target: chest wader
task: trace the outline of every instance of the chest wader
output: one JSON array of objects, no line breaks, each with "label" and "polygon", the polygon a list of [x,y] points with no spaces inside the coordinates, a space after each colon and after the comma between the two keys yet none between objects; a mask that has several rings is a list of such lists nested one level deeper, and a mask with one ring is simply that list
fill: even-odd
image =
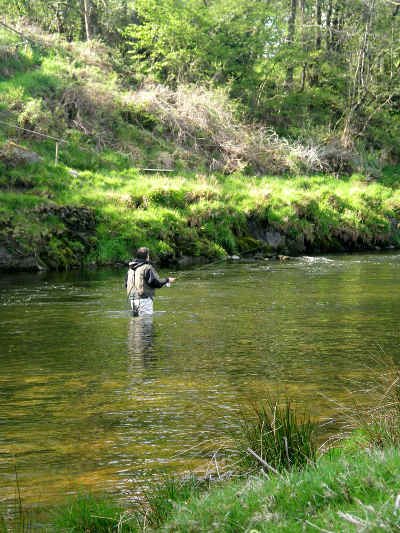
[{"label": "chest wader", "polygon": [[147,286],[147,284],[144,278],[148,265],[141,265],[134,269],[130,269],[128,273],[127,290],[129,300],[130,300],[133,316],[139,316],[140,312],[140,305],[141,301],[149,298],[153,301],[152,294],[153,292],[151,288]]}]

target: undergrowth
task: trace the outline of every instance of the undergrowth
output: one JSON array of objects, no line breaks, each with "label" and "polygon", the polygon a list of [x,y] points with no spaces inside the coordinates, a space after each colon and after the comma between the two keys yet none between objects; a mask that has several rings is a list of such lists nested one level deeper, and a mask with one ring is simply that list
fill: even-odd
[{"label": "undergrowth", "polygon": [[[58,35],[45,33],[38,28],[26,24],[20,29],[37,44],[0,52],[0,113],[9,123],[65,139],[73,148],[64,151],[63,160],[67,165],[82,169],[76,150],[87,149],[87,158],[92,159],[89,151],[108,152],[103,161],[109,159],[109,152],[116,152],[125,159],[125,165],[182,170],[203,170],[228,173],[241,172],[247,175],[291,173],[297,175],[323,172],[344,175],[359,170],[368,175],[380,175],[384,159],[378,154],[364,154],[363,149],[346,149],[336,134],[300,136],[296,139],[279,137],[274,130],[261,124],[246,122],[240,105],[230,98],[228,89],[206,86],[179,84],[173,89],[150,80],[128,85],[119,68],[119,52],[96,40],[88,42],[68,42]],[[7,137],[30,138],[30,134],[0,125]]]}]

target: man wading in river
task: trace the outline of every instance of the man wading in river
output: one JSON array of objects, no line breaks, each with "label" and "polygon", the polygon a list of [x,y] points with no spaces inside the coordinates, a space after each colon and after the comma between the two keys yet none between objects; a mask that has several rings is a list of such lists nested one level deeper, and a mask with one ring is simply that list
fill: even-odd
[{"label": "man wading in river", "polygon": [[160,288],[167,284],[175,281],[175,278],[160,278],[154,268],[150,263],[150,258],[149,249],[145,247],[141,247],[137,251],[135,259],[129,263],[129,269],[125,279],[125,286],[134,316],[153,315],[153,300],[156,288]]}]

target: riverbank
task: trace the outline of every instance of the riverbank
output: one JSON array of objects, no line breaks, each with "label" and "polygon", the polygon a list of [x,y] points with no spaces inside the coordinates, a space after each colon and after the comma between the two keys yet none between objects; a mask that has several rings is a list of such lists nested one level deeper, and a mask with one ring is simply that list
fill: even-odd
[{"label": "riverbank", "polygon": [[[195,482],[179,485],[178,481],[168,495],[166,490],[160,491],[157,497],[165,498],[158,515],[142,508],[139,512],[128,506],[119,504],[108,497],[103,498],[82,494],[50,514],[51,526],[42,526],[38,531],[64,533],[105,533],[118,532],[122,533],[168,531],[187,533],[192,532],[210,532],[231,533],[240,531],[267,532],[311,532],[316,530],[333,532],[376,531],[397,531],[400,518],[399,494],[400,484],[397,473],[400,467],[400,450],[395,447],[381,450],[338,450],[321,458],[317,465],[282,477],[273,476],[270,480],[257,476],[235,481],[212,483],[208,489]],[[29,531],[30,518],[28,513],[25,517],[25,529],[0,524],[0,531],[7,533]]]},{"label": "riverbank", "polygon": [[[82,266],[121,263],[130,258],[139,245],[150,246],[155,261],[162,265],[202,262],[255,251],[265,256],[375,249],[398,245],[400,241],[400,172],[395,159],[346,146],[333,134],[320,139],[302,137],[298,140],[282,137],[262,124],[249,123],[226,91],[210,87],[178,86],[174,89],[152,82],[134,83],[122,65],[119,53],[99,42],[69,42],[60,36],[24,24],[22,30],[32,39],[27,47],[1,50],[0,87],[0,197],[0,271],[15,271],[78,268]],[[18,40],[3,30],[1,38]],[[58,165],[54,165],[56,140]]]},{"label": "riverbank", "polygon": [[245,177],[241,175],[171,173],[167,176],[159,174],[145,174],[136,169],[71,172],[67,166],[35,163],[23,169],[6,170],[1,178],[0,247],[0,270],[7,271],[53,269],[66,269],[83,266],[121,263],[129,259],[140,244],[150,247],[154,260],[162,265],[181,264],[213,260],[231,255],[255,252],[265,256],[281,254],[292,255],[398,247],[400,240],[399,220],[400,206],[399,172],[389,168],[380,182],[369,182],[360,174],[339,178],[330,175]]}]

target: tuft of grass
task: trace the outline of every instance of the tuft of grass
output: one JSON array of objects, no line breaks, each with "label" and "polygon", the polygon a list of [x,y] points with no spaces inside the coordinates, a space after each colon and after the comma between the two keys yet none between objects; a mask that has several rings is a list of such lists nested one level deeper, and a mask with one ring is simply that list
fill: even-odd
[{"label": "tuft of grass", "polygon": [[144,493],[144,498],[139,512],[141,527],[145,530],[147,525],[155,531],[169,518],[172,512],[178,504],[182,504],[188,502],[193,497],[197,496],[210,487],[209,481],[195,477],[192,473],[189,476],[181,478],[172,475],[166,476],[158,483],[154,485]]},{"label": "tuft of grass", "polygon": [[87,494],[79,494],[72,499],[65,505],[60,506],[54,511],[53,518],[54,532],[83,533],[128,533],[138,531],[137,521],[131,512],[124,510],[123,506],[115,502],[108,496],[97,496],[89,493]]},{"label": "tuft of grass", "polygon": [[247,473],[258,471],[264,466],[268,466],[271,470],[282,471],[289,471],[301,468],[309,464],[313,464],[316,459],[316,447],[315,436],[316,424],[311,421],[310,415],[306,412],[300,414],[290,400],[286,400],[283,404],[268,398],[260,402],[252,404],[242,412],[239,428],[239,435],[236,440],[234,454],[238,459],[238,466]]}]

